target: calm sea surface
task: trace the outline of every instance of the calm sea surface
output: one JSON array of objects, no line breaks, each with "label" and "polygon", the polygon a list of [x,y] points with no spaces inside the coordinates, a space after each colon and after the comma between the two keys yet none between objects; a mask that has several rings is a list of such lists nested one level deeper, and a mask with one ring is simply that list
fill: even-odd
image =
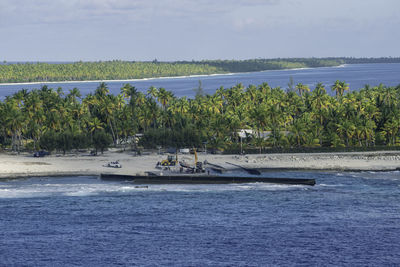
[{"label": "calm sea surface", "polygon": [[[195,94],[194,89],[199,87],[199,81],[202,81],[202,87],[205,93],[212,94],[221,86],[228,88],[240,83],[246,86],[251,84],[255,85],[259,85],[266,82],[275,87],[279,86],[286,89],[291,76],[295,84],[300,83],[306,84],[313,88],[319,81],[327,86],[328,92],[331,92],[330,87],[336,80],[341,80],[347,82],[352,90],[357,90],[368,84],[375,87],[381,83],[388,86],[396,86],[400,84],[400,63],[391,63],[389,64],[361,64],[347,65],[339,67],[334,67],[306,69],[269,71],[224,75],[172,78],[164,78],[118,82],[107,82],[109,88],[111,93],[116,94],[120,93],[120,89],[125,83],[129,83],[133,85],[141,91],[146,93],[150,86],[161,87],[171,91],[177,96],[181,97],[184,96],[193,97]],[[99,82],[75,82],[71,83],[51,83],[46,85],[52,88],[62,87],[66,93],[75,87],[79,89],[83,95],[93,92],[99,84]],[[0,85],[0,99],[4,99],[5,96],[10,95],[21,89],[28,89],[39,88],[45,84],[5,85]]]},{"label": "calm sea surface", "polygon": [[0,266],[7,266],[178,266],[330,266],[400,266],[400,172],[370,172],[352,173],[330,172],[286,172],[267,175],[274,176],[315,178],[318,184],[314,187],[261,184],[219,185],[150,185],[146,190],[125,182],[104,182],[94,177],[38,178],[0,182]]}]

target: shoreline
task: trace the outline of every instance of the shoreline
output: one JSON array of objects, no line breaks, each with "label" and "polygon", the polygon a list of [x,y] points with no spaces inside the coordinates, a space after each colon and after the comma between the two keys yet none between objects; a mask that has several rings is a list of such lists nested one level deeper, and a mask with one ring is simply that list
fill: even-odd
[{"label": "shoreline", "polygon": [[54,81],[32,82],[10,83],[0,83],[0,86],[5,85],[3,86],[24,85],[46,84],[57,84],[61,83],[65,84],[76,83],[91,83],[112,82],[126,82],[145,81],[149,80],[166,79],[179,79],[197,77],[206,77],[217,76],[221,75],[221,76],[238,74],[236,73],[216,73],[214,74],[200,74],[196,75],[178,76],[172,76],[145,78],[126,79],[106,80],[85,80],[63,81]]},{"label": "shoreline", "polygon": [[222,76],[233,75],[238,73],[216,73],[214,74],[201,74],[197,75],[177,76],[171,76],[159,77],[145,78],[127,79],[105,80],[85,80],[63,81],[59,81],[37,82],[32,82],[10,83],[0,83],[0,86],[26,85],[49,84],[57,84],[86,83],[91,83],[112,82],[126,82],[145,81],[149,80],[166,79],[181,79],[188,78],[203,77]]},{"label": "shoreline", "polygon": [[128,82],[143,81],[163,79],[180,79],[191,78],[202,77],[225,76],[229,76],[237,74],[255,73],[262,72],[279,71],[302,70],[308,69],[329,68],[335,68],[344,67],[349,64],[342,64],[337,66],[323,67],[316,67],[312,68],[312,67],[299,68],[287,69],[265,70],[260,71],[242,72],[219,73],[207,74],[198,74],[182,76],[165,76],[159,77],[143,78],[127,79],[105,80],[85,80],[63,81],[53,81],[31,82],[7,83],[0,83],[0,87],[3,86],[31,85],[50,84],[62,84],[81,83],[85,83],[118,82]]},{"label": "shoreline", "polygon": [[[30,154],[25,153],[18,155],[0,153],[0,181],[4,180],[35,177],[84,176],[100,176],[101,173],[108,174],[135,175],[143,175],[147,172],[155,171],[155,164],[168,156],[155,154],[136,156],[130,152],[122,152],[115,150],[110,150],[101,155],[93,157],[85,153],[68,154],[64,156],[57,154],[40,158],[35,158]],[[378,152],[351,152],[329,153],[314,153],[310,154],[302,153],[280,154],[258,154],[241,156],[237,155],[217,155],[198,153],[199,161],[206,161],[222,166],[228,170],[235,170],[239,168],[228,163],[233,163],[244,167],[257,169],[263,172],[317,171],[322,172],[358,172],[369,171],[380,172],[400,170],[400,151],[380,151]],[[179,159],[190,163],[194,163],[194,155],[179,155]],[[109,162],[118,160],[123,168],[115,168],[103,167]]]}]

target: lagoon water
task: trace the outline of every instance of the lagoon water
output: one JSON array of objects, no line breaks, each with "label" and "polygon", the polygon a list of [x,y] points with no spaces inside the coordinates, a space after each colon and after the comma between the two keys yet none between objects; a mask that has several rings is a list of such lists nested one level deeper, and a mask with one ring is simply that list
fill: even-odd
[{"label": "lagoon water", "polygon": [[264,174],[271,176],[315,178],[318,184],[313,187],[264,184],[198,185],[151,185],[147,188],[137,188],[128,182],[104,182],[95,177],[36,178],[0,182],[0,266],[7,266],[182,266],[330,266],[399,266],[400,259],[400,172],[362,172],[358,173],[332,172],[286,172]]},{"label": "lagoon water", "polygon": [[[108,81],[107,84],[112,94],[116,94],[120,93],[120,89],[124,84],[129,83],[136,87],[139,91],[146,92],[151,86],[162,87],[173,92],[176,96],[183,97],[181,96],[193,97],[195,93],[194,89],[199,87],[199,80],[205,93],[212,94],[221,86],[229,88],[241,82],[245,87],[251,84],[258,85],[267,82],[270,86],[275,87],[287,88],[292,76],[294,84],[301,83],[308,85],[313,89],[318,82],[322,83],[326,86],[328,93],[332,93],[329,87],[337,80],[344,81],[349,84],[351,90],[357,90],[364,87],[367,83],[371,86],[376,86],[381,83],[387,86],[396,86],[400,84],[400,63],[382,63],[378,64],[362,64],[346,65],[338,67],[311,68],[307,69],[281,70],[220,75],[168,78],[147,79],[132,81]],[[47,85],[51,88],[57,89],[60,86],[66,94],[71,89],[75,87],[79,89],[83,95],[94,92],[100,82],[96,81],[94,82],[49,83]],[[0,84],[0,100],[6,97],[21,89],[39,89],[44,84]]]}]

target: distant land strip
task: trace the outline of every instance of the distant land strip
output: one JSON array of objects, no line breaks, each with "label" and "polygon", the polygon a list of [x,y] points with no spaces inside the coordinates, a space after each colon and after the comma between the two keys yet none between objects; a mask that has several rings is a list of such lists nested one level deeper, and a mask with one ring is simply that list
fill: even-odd
[{"label": "distant land strip", "polygon": [[264,59],[234,60],[213,60],[191,61],[160,62],[156,60],[144,62],[134,61],[122,61],[118,60],[108,61],[86,62],[81,61],[68,63],[34,62],[16,63],[3,61],[0,65],[0,83],[44,82],[79,81],[108,80],[123,80],[149,78],[168,77],[232,73],[287,69],[306,68],[329,67],[338,66],[344,64],[387,63],[400,63],[400,57],[370,58],[341,58],[330,57],[326,58],[286,58]]}]

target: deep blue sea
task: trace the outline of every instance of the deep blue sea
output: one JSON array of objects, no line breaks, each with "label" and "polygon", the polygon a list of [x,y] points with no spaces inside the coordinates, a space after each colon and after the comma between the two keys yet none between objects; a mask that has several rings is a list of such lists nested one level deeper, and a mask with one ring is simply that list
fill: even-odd
[{"label": "deep blue sea", "polygon": [[269,176],[315,178],[318,184],[313,187],[264,184],[194,185],[151,185],[147,188],[136,188],[134,184],[126,182],[104,182],[95,177],[36,178],[0,182],[0,266],[7,266],[400,266],[400,172],[287,172],[282,173],[268,173]]},{"label": "deep blue sea", "polygon": [[[205,93],[212,94],[220,87],[230,88],[240,83],[246,86],[251,84],[255,85],[259,85],[265,82],[269,83],[273,87],[279,87],[287,89],[291,76],[295,84],[300,83],[306,84],[312,88],[319,82],[323,83],[326,87],[328,92],[332,93],[330,88],[336,80],[344,81],[349,84],[351,90],[357,90],[364,87],[367,83],[371,86],[376,86],[381,83],[387,86],[396,86],[400,84],[400,63],[382,63],[378,64],[362,64],[346,65],[338,67],[311,68],[307,69],[281,70],[219,75],[188,77],[147,79],[134,81],[119,81],[107,82],[109,89],[112,94],[118,94],[125,83],[129,83],[136,87],[139,91],[146,92],[151,86],[162,87],[173,92],[176,96],[183,97],[181,96],[193,97],[195,93],[194,89],[199,87],[199,80]],[[73,82],[71,83],[52,83],[46,84],[51,88],[57,89],[60,86],[66,94],[71,89],[75,87],[79,89],[83,95],[94,92],[100,82]],[[44,84],[25,84],[5,85],[0,84],[0,99],[4,99],[5,96],[10,95],[21,89],[39,89]]]},{"label": "deep blue sea", "polygon": [[[318,181],[316,186],[290,186],[266,184],[198,185],[151,185],[147,188],[136,188],[134,184],[123,182],[104,182],[95,177],[35,178],[20,180],[0,181],[0,266],[233,266],[400,266],[400,172],[285,172],[264,174],[271,176],[314,178]],[[336,80],[345,80],[354,91],[368,84],[372,86],[382,83],[389,86],[400,85],[400,64],[360,64],[329,68],[287,70],[182,78],[167,78],[136,81],[131,83],[144,93],[150,86],[161,87],[173,91],[175,95],[192,97],[200,79],[205,93],[214,93],[221,85],[227,88],[241,82],[245,85],[267,82],[272,86],[286,88],[290,78],[312,87],[319,81],[329,87]],[[61,86],[65,92],[74,87],[79,88],[84,95],[95,90],[99,82],[48,84],[54,88]],[[23,88],[41,88],[37,85],[0,85],[0,99]],[[111,93],[119,93],[124,82],[108,82]]]}]

